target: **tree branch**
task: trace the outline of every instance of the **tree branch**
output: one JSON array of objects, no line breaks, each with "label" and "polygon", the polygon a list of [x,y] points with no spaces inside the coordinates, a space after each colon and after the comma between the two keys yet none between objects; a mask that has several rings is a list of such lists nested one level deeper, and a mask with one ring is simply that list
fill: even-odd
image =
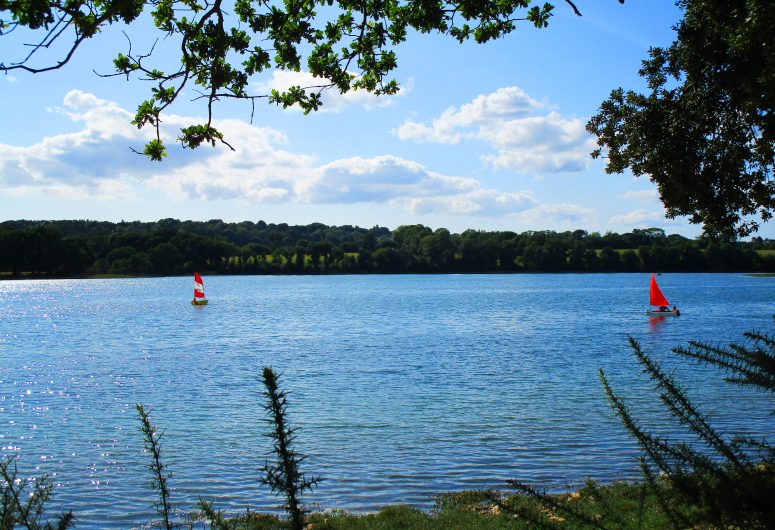
[{"label": "tree branch", "polygon": [[[567,4],[569,4],[577,16],[582,16],[581,12],[578,9],[575,5],[571,0],[565,0]],[[619,0],[621,4],[622,2],[623,4],[623,0]]]}]

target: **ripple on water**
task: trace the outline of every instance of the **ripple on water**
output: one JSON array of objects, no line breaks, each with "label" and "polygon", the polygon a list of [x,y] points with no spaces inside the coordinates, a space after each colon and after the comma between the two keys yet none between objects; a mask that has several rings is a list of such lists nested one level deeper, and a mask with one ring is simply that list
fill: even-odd
[{"label": "ripple on water", "polygon": [[[626,335],[633,335],[690,389],[692,397],[728,431],[743,428],[755,436],[772,436],[774,419],[761,413],[757,400],[718,382],[718,374],[676,361],[668,350],[691,339],[711,337],[719,343],[740,339],[742,331],[770,326],[775,279],[725,275],[664,275],[661,287],[680,303],[684,317],[654,324],[643,316],[648,275],[601,275],[249,277],[206,277],[211,304],[200,310],[189,306],[190,278],[0,282],[0,343],[5,361],[0,368],[0,453],[18,455],[19,468],[27,475],[49,472],[57,483],[51,510],[74,508],[81,528],[129,528],[152,520],[154,496],[134,404],[145,404],[162,437],[163,459],[172,472],[173,501],[183,510],[193,508],[201,496],[225,510],[277,510],[279,501],[259,484],[260,469],[271,455],[262,406],[261,368],[269,365],[282,373],[299,452],[309,455],[302,468],[326,479],[307,499],[321,507],[372,510],[387,504],[408,503],[427,508],[444,491],[502,486],[511,478],[562,489],[590,477],[606,480],[636,478],[638,449],[612,416],[597,379],[600,367],[648,427],[663,428],[661,410],[626,346]],[[737,415],[722,405],[735,398]]]}]

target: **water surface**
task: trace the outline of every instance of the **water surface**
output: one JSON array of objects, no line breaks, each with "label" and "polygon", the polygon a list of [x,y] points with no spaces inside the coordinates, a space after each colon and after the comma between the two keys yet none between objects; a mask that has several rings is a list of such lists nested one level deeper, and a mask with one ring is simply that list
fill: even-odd
[{"label": "water surface", "polygon": [[[682,309],[682,317],[658,320],[645,317],[649,275],[511,275],[204,277],[209,306],[191,307],[191,278],[0,282],[0,455],[16,454],[23,475],[51,474],[57,486],[51,509],[74,509],[80,528],[129,528],[154,519],[152,490],[135,404],[144,403],[161,431],[164,460],[172,471],[173,504],[186,511],[202,496],[226,511],[275,509],[279,501],[259,484],[260,469],[268,455],[260,376],[262,367],[271,366],[282,373],[282,385],[290,391],[290,420],[298,431],[297,448],[309,457],[303,468],[326,479],[307,500],[324,508],[371,510],[387,504],[408,503],[426,508],[443,491],[503,486],[510,477],[560,487],[591,477],[606,481],[638,477],[637,448],[613,416],[597,376],[600,367],[646,425],[665,427],[664,415],[626,344],[631,334],[671,370],[723,432],[742,430],[756,436],[771,436],[775,423],[749,394],[723,384],[715,371],[685,365],[668,351],[695,338],[725,344],[751,329],[771,330],[775,301],[775,278],[714,274],[670,274],[659,277],[663,292]],[[665,434],[681,436],[670,424]]]}]

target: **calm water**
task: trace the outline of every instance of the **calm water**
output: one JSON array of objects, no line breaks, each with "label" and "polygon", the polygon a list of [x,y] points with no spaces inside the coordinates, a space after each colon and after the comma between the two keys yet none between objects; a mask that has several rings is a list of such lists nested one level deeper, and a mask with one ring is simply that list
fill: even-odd
[{"label": "calm water", "polygon": [[[688,367],[668,354],[671,347],[699,338],[727,344],[753,328],[771,331],[775,302],[775,278],[707,274],[662,276],[659,283],[670,301],[680,306],[683,316],[659,321],[645,317],[648,274],[614,275],[474,275],[291,277],[205,277],[209,306],[191,307],[191,278],[0,282],[0,455],[16,454],[23,475],[52,474],[56,485],[52,509],[74,509],[80,528],[130,528],[154,519],[150,478],[134,404],[152,408],[152,421],[163,431],[162,454],[172,473],[173,503],[184,511],[193,508],[200,495],[226,511],[273,509],[280,502],[257,483],[269,446],[263,419],[260,372],[267,364],[282,372],[282,385],[291,392],[291,424],[298,428],[297,449],[310,456],[302,468],[326,479],[307,500],[322,508],[373,509],[392,503],[409,503],[428,508],[441,491],[502,486],[509,477],[561,487],[589,477],[606,480],[638,477],[637,450],[610,411],[596,373],[600,367],[647,426],[664,417],[625,342],[631,334],[677,375],[714,423],[725,431],[742,429],[755,436],[774,436],[775,420],[743,391],[719,383],[719,374],[706,368]],[[734,396],[735,411],[726,407]]]}]

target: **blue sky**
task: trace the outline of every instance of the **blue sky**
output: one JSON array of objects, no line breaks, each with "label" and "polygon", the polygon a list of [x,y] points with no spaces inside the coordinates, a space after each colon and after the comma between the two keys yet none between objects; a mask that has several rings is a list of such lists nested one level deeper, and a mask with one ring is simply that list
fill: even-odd
[{"label": "blue sky", "polygon": [[[133,153],[129,147],[141,148],[149,131],[139,131],[129,123],[138,103],[147,96],[149,84],[119,78],[99,78],[92,70],[109,74],[115,54],[127,51],[121,28],[112,28],[80,50],[77,58],[61,70],[37,75],[15,72],[0,76],[1,107],[5,125],[0,132],[0,219],[79,219],[152,221],[167,217],[198,220],[253,221],[394,227],[413,223],[460,232],[468,228],[488,230],[573,230],[624,232],[654,226],[693,238],[701,230],[684,219],[666,220],[654,186],[646,179],[604,174],[602,162],[588,157],[595,143],[583,126],[614,87],[643,89],[637,71],[650,46],[666,46],[675,38],[671,27],[681,15],[671,1],[591,0],[576,2],[584,16],[576,17],[564,2],[558,2],[548,29],[537,30],[526,24],[505,39],[484,45],[464,44],[436,36],[415,35],[397,49],[399,66],[395,76],[403,88],[397,96],[379,98],[359,91],[343,96],[328,91],[321,111],[305,116],[297,110],[257,104],[252,125],[250,104],[230,101],[216,108],[217,125],[237,151],[223,147],[183,150],[170,144],[170,157],[157,164]],[[172,140],[180,127],[206,112],[189,89],[165,118],[164,133]],[[253,93],[302,82],[306,73],[266,72],[252,81]],[[125,29],[138,49],[149,46],[155,36],[140,25]],[[766,225],[759,235],[772,238],[775,230]]]}]

